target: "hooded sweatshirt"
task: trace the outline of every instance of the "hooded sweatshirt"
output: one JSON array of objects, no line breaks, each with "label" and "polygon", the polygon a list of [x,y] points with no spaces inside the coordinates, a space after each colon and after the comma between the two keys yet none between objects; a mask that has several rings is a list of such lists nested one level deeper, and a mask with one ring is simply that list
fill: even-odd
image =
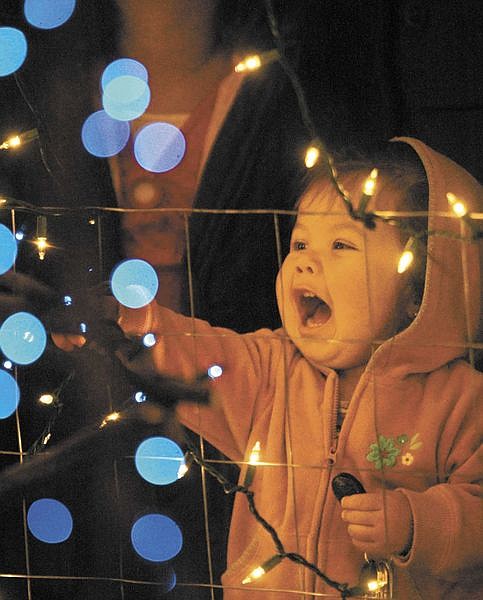
[{"label": "hooded sweatshirt", "polygon": [[[480,405],[483,397],[483,376],[463,360],[474,339],[480,315],[480,274],[478,244],[459,240],[472,234],[468,224],[450,214],[446,192],[451,192],[473,212],[482,210],[482,188],[465,170],[416,139],[400,138],[393,141],[409,144],[416,150],[425,168],[429,184],[429,230],[448,233],[429,236],[425,288],[419,313],[407,328],[379,346],[372,355],[353,394],[339,434],[335,433],[339,400],[338,374],[329,368],[318,370],[298,351],[282,329],[241,335],[180,315],[153,304],[137,311],[125,310],[119,322],[128,335],[152,331],[158,343],[142,356],[142,368],[189,379],[217,363],[224,373],[211,383],[212,401],[208,406],[180,405],[177,412],[182,423],[196,431],[241,466],[240,483],[245,482],[249,453],[258,441],[262,454],[250,486],[259,513],[274,527],[287,552],[299,553],[333,580],[356,586],[365,560],[362,552],[354,548],[341,517],[341,507],[330,487],[333,477],[347,471],[360,480],[366,491],[397,490],[406,496],[412,511],[413,539],[408,555],[389,557],[393,579],[385,597],[412,600],[481,598],[483,594],[482,470]],[[244,494],[236,494],[228,545],[228,567],[222,579],[225,600],[291,600],[295,598],[341,598],[341,594],[310,570],[285,558],[261,578],[245,585],[241,582],[251,571],[278,553],[271,537],[251,513]]]}]

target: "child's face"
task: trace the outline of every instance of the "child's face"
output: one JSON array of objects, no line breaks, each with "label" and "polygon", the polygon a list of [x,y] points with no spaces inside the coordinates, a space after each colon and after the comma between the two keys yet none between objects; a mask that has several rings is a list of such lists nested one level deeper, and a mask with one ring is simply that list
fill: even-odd
[{"label": "child's face", "polygon": [[[349,216],[342,201],[336,194],[332,186],[324,181],[313,185],[301,199],[299,211],[326,212],[318,215],[299,214],[291,238],[291,249],[282,266],[277,281],[277,299],[284,327],[291,339],[308,360],[316,366],[327,366],[337,369],[348,369],[366,364],[371,354],[371,343],[381,342],[395,334],[405,319],[409,293],[406,275],[397,274],[397,266],[403,247],[398,228],[378,221],[375,230],[369,230]],[[401,194],[388,185],[382,186],[383,190],[377,196],[377,209],[395,209]],[[343,184],[353,201],[359,201],[365,175],[354,174],[344,179]],[[368,205],[368,210],[376,209],[374,197]]]}]

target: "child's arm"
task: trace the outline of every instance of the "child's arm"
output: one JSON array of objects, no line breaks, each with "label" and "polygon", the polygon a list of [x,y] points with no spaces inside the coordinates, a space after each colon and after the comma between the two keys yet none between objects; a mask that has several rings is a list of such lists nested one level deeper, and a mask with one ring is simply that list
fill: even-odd
[{"label": "child's arm", "polygon": [[256,403],[267,396],[265,392],[273,365],[281,355],[281,338],[269,330],[262,330],[252,334],[241,335],[229,330],[210,326],[207,322],[180,315],[152,302],[147,308],[135,310],[121,308],[119,324],[128,337],[139,337],[149,332],[155,334],[156,342],[152,348],[143,350],[133,359],[123,364],[141,376],[159,373],[187,380],[206,375],[210,366],[219,365],[223,370],[222,375],[209,383],[212,399],[208,406],[199,406],[186,403],[178,406],[178,416],[183,424],[199,433],[233,460],[243,460],[255,411],[262,408]]}]

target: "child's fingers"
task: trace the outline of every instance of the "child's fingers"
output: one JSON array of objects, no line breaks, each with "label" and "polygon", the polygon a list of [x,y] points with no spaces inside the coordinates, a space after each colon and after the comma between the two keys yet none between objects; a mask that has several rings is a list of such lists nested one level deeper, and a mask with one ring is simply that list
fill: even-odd
[{"label": "child's fingers", "polygon": [[366,493],[362,494],[358,494],[342,497],[341,505],[344,510],[373,511],[377,511],[381,509],[381,494],[375,493]]},{"label": "child's fingers", "polygon": [[374,534],[374,528],[369,526],[363,525],[351,524],[347,527],[349,535],[353,541],[368,543],[375,543]]},{"label": "child's fingers", "polygon": [[376,511],[366,511],[344,510],[341,515],[342,518],[345,522],[354,524],[370,526],[373,527],[377,521],[380,517]]}]

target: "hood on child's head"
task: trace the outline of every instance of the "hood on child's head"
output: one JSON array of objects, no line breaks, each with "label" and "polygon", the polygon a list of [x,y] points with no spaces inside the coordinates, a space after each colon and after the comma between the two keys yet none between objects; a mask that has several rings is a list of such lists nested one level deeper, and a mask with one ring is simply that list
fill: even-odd
[{"label": "hood on child's head", "polygon": [[400,375],[429,372],[458,357],[467,355],[481,333],[481,272],[482,242],[475,239],[479,221],[471,219],[470,215],[458,218],[453,211],[448,196],[453,203],[455,199],[462,202],[468,213],[481,213],[483,209],[483,190],[481,185],[463,168],[418,140],[406,137],[390,140],[394,143],[407,143],[417,153],[426,173],[429,191],[427,256],[424,289],[420,308],[415,318],[408,327],[382,345],[373,356],[372,364],[379,369],[388,369]]}]

